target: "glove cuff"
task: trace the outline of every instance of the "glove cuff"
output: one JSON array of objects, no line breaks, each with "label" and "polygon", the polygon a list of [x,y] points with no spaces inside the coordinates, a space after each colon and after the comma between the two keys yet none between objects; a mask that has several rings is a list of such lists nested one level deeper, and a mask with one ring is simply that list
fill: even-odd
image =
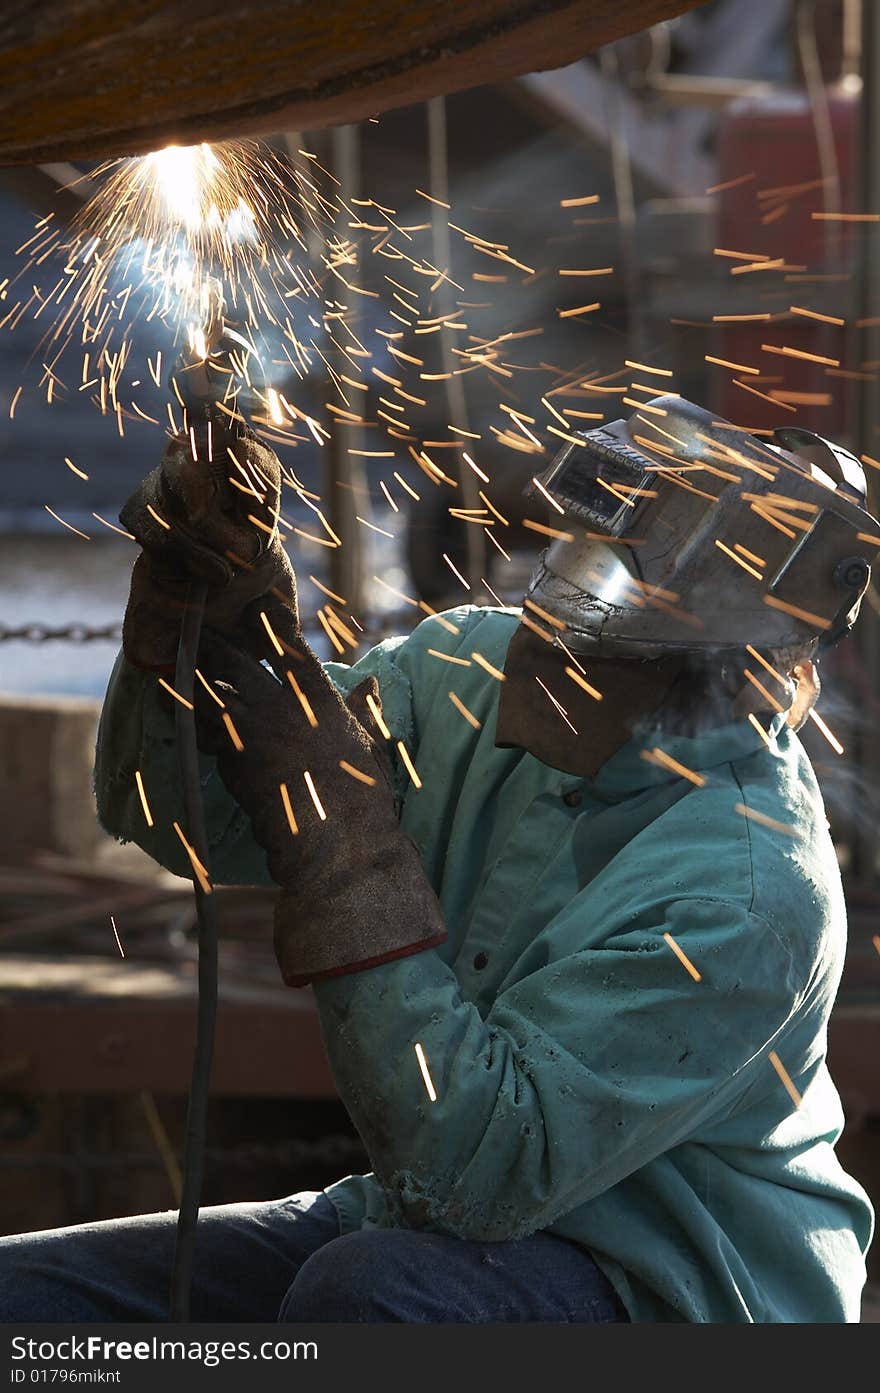
[{"label": "glove cuff", "polygon": [[282,888],[275,909],[274,948],[282,977],[287,985],[301,986],[314,981],[360,971],[437,946],[446,939],[446,929],[436,895],[429,884],[414,845],[401,835],[382,860],[358,872],[356,865],[351,865],[336,889],[308,883]]},{"label": "glove cuff", "polygon": [[439,946],[446,941],[447,935],[444,929],[431,938],[379,954],[371,958],[359,962],[346,964],[322,970],[304,971],[300,974],[294,966],[287,971],[281,963],[283,981],[289,987],[304,987],[310,984],[360,972]]}]

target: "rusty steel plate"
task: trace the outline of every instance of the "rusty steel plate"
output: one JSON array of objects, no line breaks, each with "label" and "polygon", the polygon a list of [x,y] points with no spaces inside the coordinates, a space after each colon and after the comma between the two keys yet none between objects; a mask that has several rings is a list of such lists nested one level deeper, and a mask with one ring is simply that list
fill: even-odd
[{"label": "rusty steel plate", "polygon": [[228,0],[174,0],[25,0],[0,12],[0,165],[136,154],[165,145],[291,130],[311,130],[361,120],[391,108],[532,71],[567,65],[597,47],[697,6],[698,0],[446,0]]}]

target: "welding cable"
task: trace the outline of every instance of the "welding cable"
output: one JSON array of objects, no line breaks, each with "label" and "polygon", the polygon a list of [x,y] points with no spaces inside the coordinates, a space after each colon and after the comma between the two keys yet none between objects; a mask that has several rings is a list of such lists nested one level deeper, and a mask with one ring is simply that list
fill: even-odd
[{"label": "welding cable", "polygon": [[[218,988],[218,939],[215,902],[209,888],[207,893],[194,872],[193,879],[199,935],[197,1032],[187,1115],[183,1177],[171,1284],[170,1317],[173,1322],[189,1322],[192,1272],[205,1154],[208,1102],[215,1032]],[[194,676],[208,584],[194,581],[189,588],[177,653],[175,688],[189,704],[175,703],[177,750],[187,835],[199,861],[209,876],[208,847],[201,787],[194,705]]]}]

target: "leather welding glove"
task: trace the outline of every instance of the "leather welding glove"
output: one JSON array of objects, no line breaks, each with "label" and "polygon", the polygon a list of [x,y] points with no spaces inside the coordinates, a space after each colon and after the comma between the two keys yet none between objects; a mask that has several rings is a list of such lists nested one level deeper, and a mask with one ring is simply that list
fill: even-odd
[{"label": "leather welding glove", "polygon": [[[274,600],[252,604],[243,619],[251,638],[236,643],[213,631],[203,631],[198,668],[225,708],[197,682],[196,711],[200,748],[214,755],[224,784],[251,819],[254,838],[267,851],[270,874],[282,889],[275,907],[274,947],[285,983],[298,985],[371,967],[439,944],[446,936],[440,908],[415,846],[400,829],[383,739],[370,708],[381,716],[378,683],[369,677],[344,702],[283,606]],[[269,671],[254,655],[261,641],[275,671]],[[266,618],[283,657],[267,639]]]},{"label": "leather welding glove", "polygon": [[[277,532],[282,470],[278,458],[245,424],[231,430],[228,420],[216,409],[212,414],[212,458],[194,459],[191,438],[183,434],[170,440],[159,467],[147,476],[123,507],[119,520],[143,547],[133,569],[130,593],[123,625],[123,649],[127,660],[138,667],[156,671],[173,671],[181,622],[191,580],[208,582],[205,622],[222,632],[234,633],[243,610],[254,598],[271,593],[296,617],[296,587],[294,574]],[[200,453],[207,455],[207,435],[201,432]]]}]

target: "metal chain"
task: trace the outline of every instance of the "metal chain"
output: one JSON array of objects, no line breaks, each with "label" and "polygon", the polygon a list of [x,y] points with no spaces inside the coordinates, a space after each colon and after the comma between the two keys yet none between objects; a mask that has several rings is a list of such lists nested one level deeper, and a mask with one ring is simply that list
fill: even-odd
[{"label": "metal chain", "polygon": [[[0,622],[0,643],[12,641],[34,643],[61,641],[80,643],[103,641],[121,642],[122,626],[118,622],[96,627],[75,623],[55,627],[37,622],[16,626],[10,626]],[[401,625],[408,630],[412,625],[412,613],[397,611],[376,619],[362,630],[363,639],[375,641],[388,633],[400,631]],[[302,626],[306,637],[320,637],[321,631],[316,625],[307,622]]]},{"label": "metal chain", "polygon": [[122,629],[118,622],[98,627],[93,627],[82,624],[72,623],[64,626],[56,627],[34,622],[16,627],[0,624],[0,642],[15,641],[34,643],[41,643],[53,641],[65,641],[77,643],[96,641],[121,641]]}]

